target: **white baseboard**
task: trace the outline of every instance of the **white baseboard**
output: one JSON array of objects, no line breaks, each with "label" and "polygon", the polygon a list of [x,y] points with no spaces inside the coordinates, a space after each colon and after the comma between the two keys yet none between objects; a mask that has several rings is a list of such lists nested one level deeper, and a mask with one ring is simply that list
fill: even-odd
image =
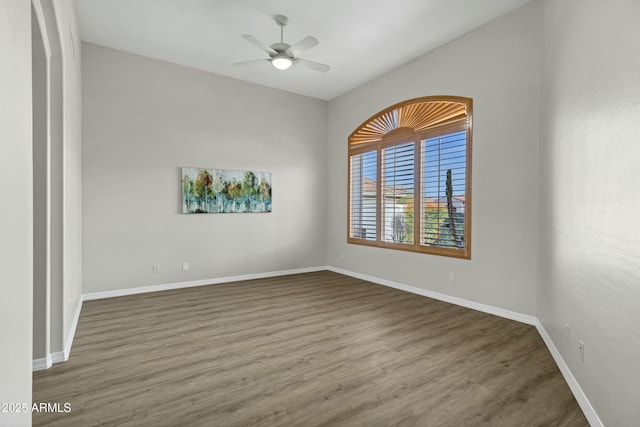
[{"label": "white baseboard", "polygon": [[565,362],[550,336],[537,318],[536,320],[536,328],[543,339],[552,356],[571,390],[589,423],[593,427],[605,427],[582,389]]},{"label": "white baseboard", "polygon": [[516,312],[463,299],[383,279],[330,266],[326,268],[331,271],[363,280],[443,301],[513,320],[523,323],[535,326],[549,350],[554,360],[561,372],[589,423],[593,427],[604,427],[602,422],[567,365],[560,354],[554,343],[542,325],[537,317]]},{"label": "white baseboard", "polygon": [[81,311],[83,301],[114,297],[144,293],[185,288],[198,286],[218,284],[248,280],[281,276],[327,270],[327,266],[320,266],[305,268],[270,272],[228,277],[166,284],[120,290],[83,294],[78,304],[65,346],[63,351],[51,353],[45,358],[32,360],[32,370],[35,371],[48,369],[55,363],[65,362],[69,359],[73,342]]},{"label": "white baseboard", "polygon": [[50,358],[51,356],[52,361],[54,364],[64,362],[69,359],[67,358],[65,358],[65,353],[64,351],[61,351],[57,352],[51,353]]},{"label": "white baseboard", "polygon": [[49,354],[46,358],[38,359],[34,359],[32,363],[32,370],[35,371],[50,369],[53,364],[67,361],[69,358],[81,310],[82,306],[82,297],[78,303],[72,324],[63,351],[54,352]]},{"label": "white baseboard", "polygon": [[32,371],[37,371],[49,369],[52,365],[53,363],[51,354],[46,357],[47,358],[35,359],[32,362]]},{"label": "white baseboard", "polygon": [[118,290],[83,294],[76,311],[74,320],[63,352],[52,353],[47,358],[33,360],[33,371],[47,369],[53,364],[68,360],[82,306],[83,301],[161,291],[257,279],[290,275],[327,270],[382,285],[461,306],[535,326],[540,334],[588,421],[592,427],[605,427],[578,383],[552,340],[540,322],[536,317],[480,303],[391,281],[330,266],[313,267],[226,277],[220,278],[181,282]]},{"label": "white baseboard", "polygon": [[145,293],[179,289],[193,287],[226,283],[274,277],[305,273],[328,270],[328,266],[318,266],[312,267],[252,274],[200,280],[180,282],[132,288],[83,294],[82,300],[84,301],[124,296]]},{"label": "white baseboard", "polygon": [[[66,361],[69,359],[72,346],[80,316],[82,307],[83,300],[82,295],[77,306],[73,321],[70,328],[68,337],[67,338],[62,356],[63,360],[59,361]],[[54,358],[54,364],[56,361]]]},{"label": "white baseboard", "polygon": [[353,272],[335,267],[329,266],[328,270],[345,275],[412,293],[469,308],[516,321],[534,326],[538,324],[538,319],[534,316],[524,314],[464,299],[423,289],[375,277]]}]

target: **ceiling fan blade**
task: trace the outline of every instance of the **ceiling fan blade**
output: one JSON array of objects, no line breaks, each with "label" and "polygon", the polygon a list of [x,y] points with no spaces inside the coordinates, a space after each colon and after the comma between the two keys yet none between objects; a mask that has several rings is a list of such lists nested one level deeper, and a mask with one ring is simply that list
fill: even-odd
[{"label": "ceiling fan blade", "polygon": [[312,61],[303,59],[296,59],[294,63],[317,71],[323,72],[327,72],[330,70],[330,66],[328,65]]},{"label": "ceiling fan blade", "polygon": [[246,40],[263,50],[267,52],[271,55],[274,55],[278,53],[273,49],[267,45],[258,40],[254,37],[251,35],[245,34],[241,36]]},{"label": "ceiling fan blade", "polygon": [[289,53],[295,57],[299,55],[303,52],[319,44],[318,40],[314,37],[308,36],[293,45],[288,49]]},{"label": "ceiling fan blade", "polygon": [[270,62],[270,60],[268,59],[261,59],[257,60],[254,60],[236,63],[233,64],[233,66],[238,67],[245,67],[254,65],[265,62]]}]

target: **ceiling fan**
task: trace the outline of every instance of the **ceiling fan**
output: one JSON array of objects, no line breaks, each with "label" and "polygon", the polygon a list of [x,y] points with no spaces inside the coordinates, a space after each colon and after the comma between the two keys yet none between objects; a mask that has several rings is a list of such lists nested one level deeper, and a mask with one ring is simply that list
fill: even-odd
[{"label": "ceiling fan", "polygon": [[261,42],[251,35],[246,34],[241,37],[268,53],[270,59],[262,59],[243,62],[232,64],[237,67],[243,67],[266,62],[270,62],[277,70],[285,70],[289,68],[293,65],[298,65],[318,71],[322,72],[326,72],[330,70],[330,66],[325,64],[303,59],[298,57],[302,52],[315,46],[319,43],[315,37],[309,36],[306,37],[294,45],[290,45],[283,42],[283,30],[288,22],[288,17],[281,15],[277,15],[274,20],[281,30],[281,38],[279,43],[274,43],[269,46]]}]

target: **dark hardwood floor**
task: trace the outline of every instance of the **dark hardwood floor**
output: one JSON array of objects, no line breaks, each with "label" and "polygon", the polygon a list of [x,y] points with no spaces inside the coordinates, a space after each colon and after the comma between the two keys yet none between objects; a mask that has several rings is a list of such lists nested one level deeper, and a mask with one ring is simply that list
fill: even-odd
[{"label": "dark hardwood floor", "polygon": [[467,426],[586,426],[587,422],[535,327],[330,272],[329,271],[84,302],[70,360],[34,374],[33,402],[71,402],[72,412],[65,414],[33,414],[34,426],[320,426]]}]

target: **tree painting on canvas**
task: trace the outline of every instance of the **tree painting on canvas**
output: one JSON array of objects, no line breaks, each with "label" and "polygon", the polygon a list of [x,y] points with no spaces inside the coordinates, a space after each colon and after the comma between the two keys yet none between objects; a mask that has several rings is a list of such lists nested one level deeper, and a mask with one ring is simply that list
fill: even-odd
[{"label": "tree painting on canvas", "polygon": [[271,212],[272,204],[271,172],[242,171],[196,168],[182,168],[182,213],[258,213]]}]

